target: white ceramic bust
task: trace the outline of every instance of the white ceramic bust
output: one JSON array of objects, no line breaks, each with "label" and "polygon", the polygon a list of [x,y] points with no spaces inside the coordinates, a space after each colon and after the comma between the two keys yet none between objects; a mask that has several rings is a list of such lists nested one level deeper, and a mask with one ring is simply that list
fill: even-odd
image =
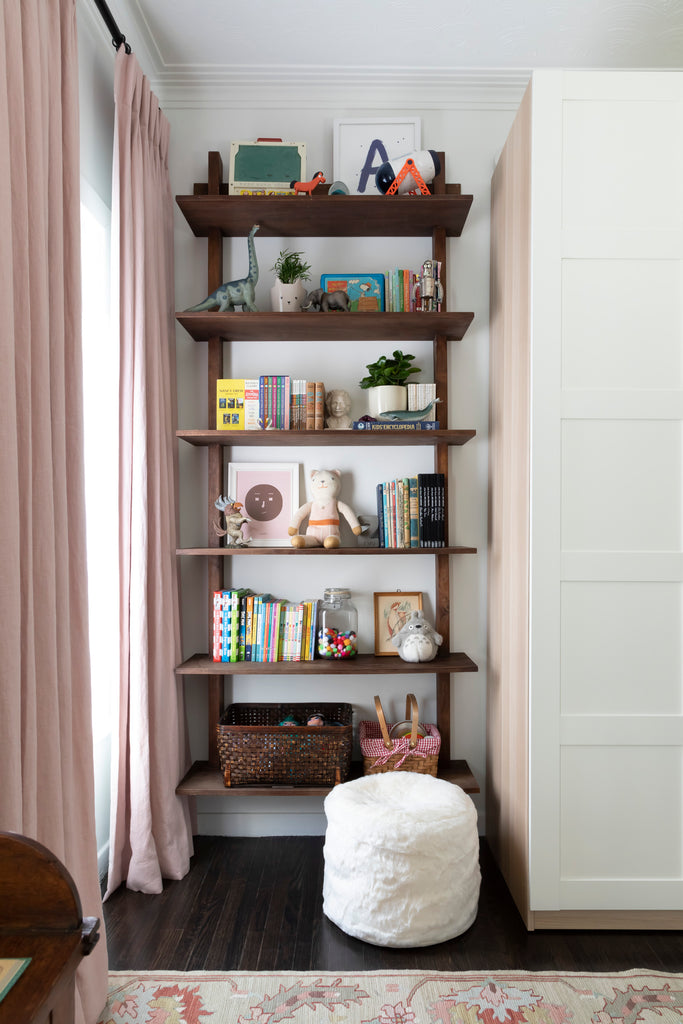
[{"label": "white ceramic bust", "polygon": [[350,416],[351,400],[349,393],[341,389],[333,389],[327,393],[325,401],[327,416],[325,423],[328,429],[346,430],[351,429],[352,421]]}]

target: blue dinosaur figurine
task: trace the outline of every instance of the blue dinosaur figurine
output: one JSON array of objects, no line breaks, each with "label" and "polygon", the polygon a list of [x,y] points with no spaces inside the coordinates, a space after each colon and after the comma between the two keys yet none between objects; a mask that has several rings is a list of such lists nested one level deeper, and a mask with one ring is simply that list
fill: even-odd
[{"label": "blue dinosaur figurine", "polygon": [[185,311],[192,312],[208,311],[218,306],[218,312],[233,312],[236,305],[240,305],[243,311],[258,312],[255,302],[255,287],[258,280],[259,271],[253,239],[261,225],[255,224],[250,231],[248,238],[249,263],[248,274],[246,278],[224,283],[199,304],[190,307]]}]

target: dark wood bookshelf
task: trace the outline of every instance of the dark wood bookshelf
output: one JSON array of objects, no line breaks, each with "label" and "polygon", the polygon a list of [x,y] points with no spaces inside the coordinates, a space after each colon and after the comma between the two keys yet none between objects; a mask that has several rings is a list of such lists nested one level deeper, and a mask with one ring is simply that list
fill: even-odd
[{"label": "dark wood bookshelf", "polygon": [[462,446],[477,435],[475,429],[437,430],[413,430],[379,431],[347,430],[300,431],[296,430],[213,430],[181,429],[176,432],[179,439],[193,445],[202,447],[213,444],[226,446],[265,447],[297,447],[316,446],[320,444],[347,446],[389,446],[432,445],[444,443],[450,446]]},{"label": "dark wood bookshelf", "polygon": [[[312,786],[280,786],[250,785],[225,787],[221,770],[214,768],[206,761],[197,761],[191,768],[176,788],[176,793],[191,796],[326,796],[330,791],[330,787]],[[472,794],[480,792],[480,788],[465,759],[439,763],[438,777],[460,786],[465,792]],[[354,762],[352,766],[349,780],[362,776],[362,765]]]},{"label": "dark wood bookshelf", "polygon": [[274,547],[237,547],[231,546],[218,548],[201,547],[181,548],[175,549],[178,556],[224,556],[231,557],[237,555],[300,555],[327,556],[331,554],[344,555],[382,555],[444,555],[477,554],[477,547],[453,546],[438,548],[415,548],[343,547],[331,550],[321,547],[296,549],[290,546]]},{"label": "dark wood bookshelf", "polygon": [[372,654],[359,654],[354,658],[337,660],[320,658],[310,661],[248,662],[214,662],[208,654],[196,653],[176,668],[177,674],[204,676],[253,674],[258,675],[360,675],[391,675],[466,672],[478,672],[478,667],[467,654],[459,652],[441,653],[430,662],[413,663],[404,661],[398,656],[376,656]]},{"label": "dark wood bookshelf", "polygon": [[325,313],[233,312],[200,312],[178,311],[175,318],[195,341],[204,342],[216,338],[238,341],[335,341],[346,342],[374,340],[379,341],[403,341],[432,340],[437,334],[447,341],[462,340],[474,317],[472,312],[329,312]]},{"label": "dark wood bookshelf", "polygon": [[[207,449],[208,477],[208,535],[212,541],[213,497],[222,492],[224,465],[222,448],[243,447],[286,448],[339,445],[344,447],[427,446],[433,450],[434,471],[449,476],[448,447],[462,445],[475,437],[475,430],[448,430],[448,343],[462,340],[474,318],[472,312],[450,312],[445,308],[436,312],[395,313],[381,312],[320,313],[176,312],[176,319],[194,341],[207,343],[208,422],[215,427],[213,401],[217,380],[224,376],[226,344],[232,341],[317,342],[392,342],[431,341],[434,379],[440,400],[438,417],[445,427],[437,431],[259,431],[177,430],[177,439]],[[219,153],[209,153],[207,182],[194,185],[194,195],[176,197],[178,206],[196,237],[207,237],[207,295],[226,280],[223,264],[224,237],[247,237],[253,225],[259,224],[258,238],[352,237],[365,238],[421,237],[431,242],[431,257],[441,263],[443,276],[447,280],[447,238],[461,235],[474,197],[462,195],[460,186],[445,181],[445,154],[440,154],[442,169],[432,184],[430,196],[329,196],[325,187],[311,196],[229,196]],[[179,549],[179,554],[206,558],[208,597],[226,585],[227,555],[310,555],[332,557],[338,554],[368,555],[432,555],[435,569],[435,627],[444,638],[442,650],[433,662],[413,664],[396,657],[377,657],[366,653],[347,661],[215,663],[208,654],[195,654],[176,668],[180,676],[200,678],[207,691],[207,766],[196,765],[177,790],[196,795],[229,794],[219,773],[216,727],[223,705],[225,676],[249,674],[254,676],[389,675],[434,674],[437,718],[445,758],[450,755],[451,673],[477,672],[477,666],[465,653],[450,653],[450,555],[473,553],[477,549],[454,546],[426,549],[325,548],[293,549],[285,542],[282,548],[230,549],[216,546]],[[464,776],[469,793],[479,790],[464,762],[455,762],[455,782]],[[261,787],[238,787],[242,793],[257,793]],[[278,787],[264,792],[283,794],[288,790]]]},{"label": "dark wood bookshelf", "polygon": [[218,229],[223,236],[245,236],[256,222],[261,236],[326,237],[385,237],[430,236],[434,230],[443,229],[447,236],[460,236],[473,200],[472,196],[448,191],[444,194],[427,196],[331,196],[323,194],[309,196],[266,196],[178,195],[176,202],[197,237],[208,237],[212,230]]}]

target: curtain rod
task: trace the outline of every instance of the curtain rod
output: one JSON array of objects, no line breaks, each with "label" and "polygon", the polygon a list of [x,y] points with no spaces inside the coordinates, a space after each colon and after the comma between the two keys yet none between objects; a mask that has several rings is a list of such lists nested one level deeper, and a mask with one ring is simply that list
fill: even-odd
[{"label": "curtain rod", "polygon": [[112,44],[118,52],[120,45],[124,45],[126,54],[131,54],[131,47],[127,42],[125,36],[120,30],[105,0],[93,0],[93,1],[104,21],[108,30],[112,36]]}]

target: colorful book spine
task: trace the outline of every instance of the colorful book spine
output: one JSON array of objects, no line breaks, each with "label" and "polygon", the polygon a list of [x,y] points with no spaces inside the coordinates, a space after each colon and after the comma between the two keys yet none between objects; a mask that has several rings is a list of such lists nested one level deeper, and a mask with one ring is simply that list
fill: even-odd
[{"label": "colorful book spine", "polygon": [[411,477],[409,480],[409,496],[410,518],[410,548],[416,548],[420,546],[419,533],[418,489],[418,484],[417,477]]},{"label": "colorful book spine", "polygon": [[401,481],[402,485],[403,515],[403,542],[402,546],[405,548],[410,548],[410,479],[406,477]]},{"label": "colorful book spine", "polygon": [[323,382],[315,382],[315,387],[314,400],[315,404],[314,409],[314,430],[324,430],[325,408],[325,392]]},{"label": "colorful book spine", "polygon": [[213,597],[212,637],[212,656],[214,662],[221,662],[222,633],[222,591],[215,591]]}]

